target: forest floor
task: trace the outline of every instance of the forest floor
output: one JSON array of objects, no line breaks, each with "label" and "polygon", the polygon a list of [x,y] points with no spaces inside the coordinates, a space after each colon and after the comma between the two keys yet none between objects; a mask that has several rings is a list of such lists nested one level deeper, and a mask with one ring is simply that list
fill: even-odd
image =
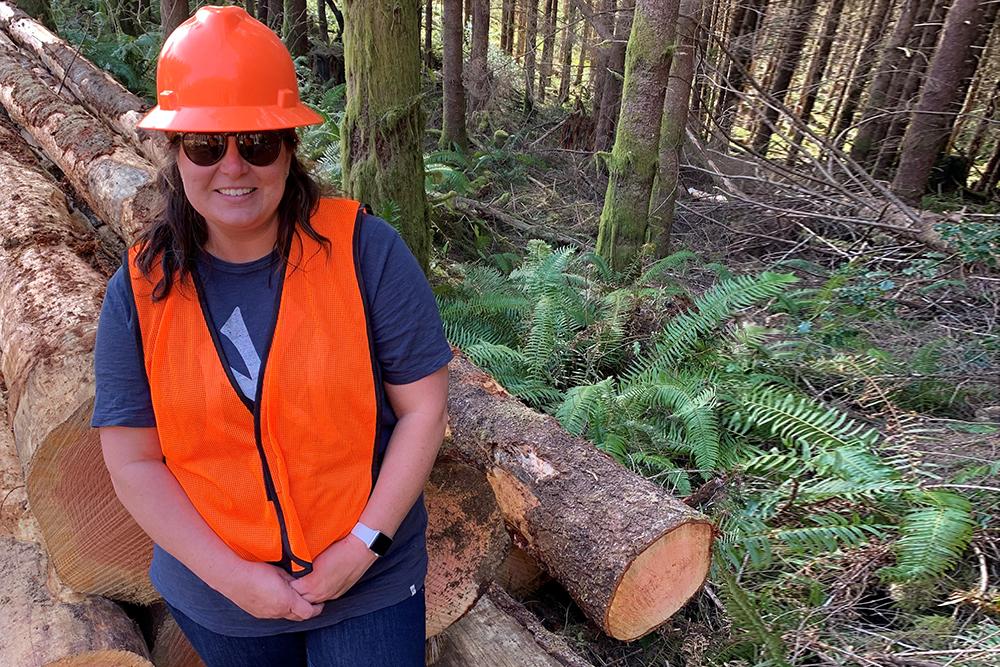
[{"label": "forest floor", "polygon": [[[922,245],[870,232],[793,223],[756,206],[709,197],[681,196],[673,232],[673,248],[690,250],[699,257],[678,278],[691,296],[705,292],[723,271],[742,276],[793,265],[804,289],[836,291],[846,299],[831,305],[827,340],[836,348],[884,350],[909,364],[907,377],[882,377],[874,384],[912,400],[903,407],[866,408],[864,395],[854,400],[837,387],[817,386],[813,395],[885,430],[902,429],[906,451],[929,479],[945,486],[978,465],[975,486],[995,488],[1000,482],[1000,356],[997,352],[1000,277],[991,261],[966,263],[934,254]],[[790,650],[789,665],[986,665],[1000,659],[997,635],[986,636],[981,651],[975,639],[963,639],[963,630],[999,611],[988,604],[949,604],[945,597],[971,586],[994,596],[1000,573],[997,527],[987,518],[977,546],[946,582],[936,582],[934,599],[917,599],[872,575],[876,568],[892,563],[888,545],[876,540],[832,555],[839,573],[828,579],[829,589],[851,591],[833,610],[813,609],[842,643],[824,648],[811,622],[780,636]],[[528,124],[483,128],[480,155],[491,155],[489,177],[461,194],[484,207],[471,216],[441,203],[433,215],[445,255],[437,258],[438,265],[484,262],[502,265],[505,254],[520,255],[530,238],[543,238],[555,246],[579,243],[581,250],[594,247],[606,181],[590,152],[564,148],[566,113],[541,113]],[[625,644],[608,638],[582,614],[560,585],[550,582],[521,601],[596,666],[781,664],[723,655],[723,647],[744,632],[732,624],[719,590],[712,582],[667,624],[641,640]],[[786,329],[789,317],[756,310],[749,316]],[[995,517],[995,494],[982,512]],[[679,296],[678,311],[690,303],[688,296]],[[863,576],[850,571],[862,562]],[[992,214],[993,209],[980,207],[973,212]],[[451,271],[438,266],[439,279]],[[653,314],[651,327],[663,318]],[[513,217],[519,228],[504,222]]]}]

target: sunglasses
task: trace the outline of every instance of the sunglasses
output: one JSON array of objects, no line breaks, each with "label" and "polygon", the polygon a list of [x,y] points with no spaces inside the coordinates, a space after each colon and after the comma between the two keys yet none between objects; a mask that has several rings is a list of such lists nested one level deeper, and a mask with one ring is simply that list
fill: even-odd
[{"label": "sunglasses", "polygon": [[227,150],[229,136],[235,137],[236,145],[240,156],[251,165],[259,167],[267,166],[275,162],[279,156],[286,132],[282,130],[272,131],[213,133],[182,133],[178,135],[185,155],[195,165],[206,167],[218,163],[224,156]]}]

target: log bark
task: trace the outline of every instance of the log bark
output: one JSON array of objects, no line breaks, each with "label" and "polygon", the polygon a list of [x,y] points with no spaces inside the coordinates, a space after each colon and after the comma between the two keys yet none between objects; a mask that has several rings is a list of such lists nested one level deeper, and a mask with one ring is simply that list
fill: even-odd
[{"label": "log bark", "polygon": [[471,108],[477,110],[485,108],[490,97],[489,71],[487,59],[488,54],[490,19],[490,0],[474,0],[472,8],[472,32],[470,48],[470,57],[464,73],[465,82]]},{"label": "log bark", "polygon": [[[0,367],[7,382],[14,433],[32,510],[39,524],[52,561],[62,580],[72,589],[145,604],[158,598],[146,575],[150,554],[149,543],[141,540],[141,531],[117,500],[104,465],[96,434],[88,425],[94,395],[92,351],[105,280],[80,254],[95,244],[85,222],[71,214],[66,199],[49,177],[4,150],[0,151],[0,190],[6,194],[9,205],[0,208]],[[0,128],[0,146],[22,146],[19,136]]]},{"label": "log bark", "polygon": [[[615,140],[615,132],[621,109],[626,63],[626,46],[630,38],[634,13],[633,8],[636,3],[632,0],[618,0],[618,16],[615,25],[614,40],[608,49],[607,71],[605,75],[603,90],[601,95],[599,112],[596,118],[594,145],[594,151],[608,151]],[[673,32],[672,24],[669,30]]]},{"label": "log bark", "polygon": [[440,147],[445,150],[457,149],[462,152],[467,152],[469,147],[466,126],[466,108],[465,89],[463,79],[463,50],[464,28],[462,20],[462,0],[443,0],[443,50],[442,75],[443,91],[442,114],[442,129],[440,139]]},{"label": "log bark", "polygon": [[614,638],[632,640],[650,632],[677,611],[702,584],[707,576],[714,529],[707,518],[667,494],[662,488],[626,470],[588,442],[567,433],[554,418],[534,412],[509,395],[489,376],[458,353],[450,364],[451,382],[448,404],[452,430],[445,447],[485,471],[517,544],[539,561],[564,586],[588,617]]},{"label": "log bark", "polygon": [[109,130],[79,106],[70,103],[58,96],[53,90],[57,85],[48,73],[24,56],[9,39],[0,33],[0,102],[14,121],[30,133],[52,161],[63,171],[77,193],[103,222],[111,226],[121,239],[131,239],[142,225],[160,206],[160,198],[154,183],[155,170],[150,163],[136,154],[119,136]]},{"label": "log bark", "polygon": [[135,127],[150,105],[126,89],[103,70],[95,66],[73,47],[26,14],[7,2],[0,0],[0,26],[17,45],[27,50],[64,86],[72,93],[75,99],[154,163],[162,158],[166,149],[166,141],[162,134],[138,131]]},{"label": "log bark", "polygon": [[121,608],[109,600],[95,596],[82,596],[66,591],[52,591],[60,585],[50,579],[44,551],[39,544],[0,536],[0,588],[3,592],[3,602],[0,609],[0,664],[21,667],[152,667],[147,649],[137,627]]},{"label": "log bark", "polygon": [[436,463],[425,489],[428,513],[427,543],[430,563],[425,585],[427,604],[427,636],[432,637],[443,631],[472,608],[491,583],[497,569],[507,555],[510,544],[496,499],[482,472],[467,464],[445,457]]},{"label": "log bark", "polygon": [[476,667],[489,664],[494,667],[594,667],[571,650],[565,640],[549,631],[522,605],[514,600],[499,587],[492,585],[488,595],[482,598],[471,613],[448,630],[441,648],[441,658],[434,664],[438,667]]}]

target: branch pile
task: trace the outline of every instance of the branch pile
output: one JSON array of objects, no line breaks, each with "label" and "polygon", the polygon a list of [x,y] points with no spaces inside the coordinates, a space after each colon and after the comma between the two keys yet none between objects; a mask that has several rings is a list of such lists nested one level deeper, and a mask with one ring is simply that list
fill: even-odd
[{"label": "branch pile", "polygon": [[[9,415],[18,470],[44,545],[4,541],[3,577],[15,576],[18,606],[4,606],[2,635],[19,639],[0,648],[1,664],[44,665],[68,655],[93,665],[163,665],[195,665],[196,659],[162,608],[155,612],[147,636],[156,637],[150,653],[118,606],[104,598],[147,605],[159,599],[147,576],[152,544],[117,500],[102,459],[96,432],[88,426],[94,398],[93,344],[107,274],[94,267],[95,247],[127,245],[159,206],[153,179],[161,145],[134,130],[144,104],[23,13],[0,0],[0,103],[13,123],[0,125],[0,186],[10,204],[0,209],[0,370],[9,390]],[[586,664],[544,633],[523,608],[484,595],[509,549],[510,534],[521,549],[567,589],[591,619],[613,637],[632,640],[658,627],[700,587],[707,574],[713,529],[708,520],[656,486],[621,468],[590,444],[565,432],[554,420],[526,408],[458,353],[451,365],[450,430],[443,453],[427,485],[429,571],[427,579],[428,635],[441,633],[481,602],[457,644],[472,646],[476,623],[485,628],[516,627],[535,638],[516,647],[537,657],[514,657],[514,648],[496,645],[493,652],[508,652],[509,664]],[[46,587],[46,561],[76,597],[73,603],[54,601],[39,592]],[[20,620],[44,608],[51,636],[40,638]],[[61,183],[44,169],[50,161],[58,170]],[[99,649],[119,657],[88,657]],[[44,655],[32,649],[44,642]]]}]

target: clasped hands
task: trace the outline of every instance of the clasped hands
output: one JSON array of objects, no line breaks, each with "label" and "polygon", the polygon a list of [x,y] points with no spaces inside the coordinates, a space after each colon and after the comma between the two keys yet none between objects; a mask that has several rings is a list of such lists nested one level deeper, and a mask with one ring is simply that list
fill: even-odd
[{"label": "clasped hands", "polygon": [[358,581],[377,558],[360,539],[351,533],[330,546],[314,559],[312,572],[297,579],[284,570],[268,563],[246,562],[247,570],[239,579],[234,595],[226,596],[248,613],[258,618],[285,618],[291,620],[306,620],[321,613],[325,601],[339,597]]}]

